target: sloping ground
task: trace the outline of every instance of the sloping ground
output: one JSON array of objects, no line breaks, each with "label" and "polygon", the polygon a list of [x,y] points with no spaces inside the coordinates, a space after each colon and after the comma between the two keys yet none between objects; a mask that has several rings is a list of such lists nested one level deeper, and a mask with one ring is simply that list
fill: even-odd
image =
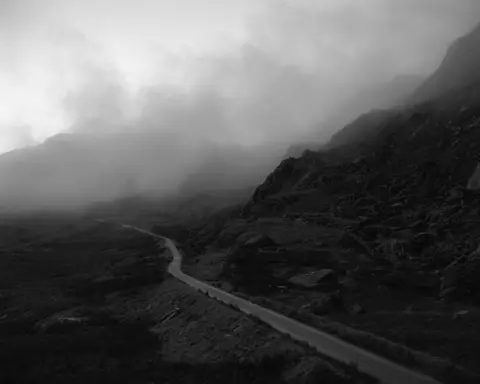
[{"label": "sloping ground", "polygon": [[[311,212],[329,214],[340,219],[352,220],[351,230],[370,244],[373,251],[386,241],[393,239],[392,232],[409,228],[403,234],[407,243],[404,247],[410,258],[431,269],[444,268],[451,262],[476,249],[476,217],[480,207],[476,191],[466,188],[470,178],[477,165],[480,134],[480,109],[478,104],[465,105],[463,109],[449,113],[447,119],[444,111],[438,111],[439,104],[424,105],[391,119],[370,143],[367,152],[351,154],[334,150],[330,153],[308,153],[300,159],[286,159],[256,191],[243,213],[247,216],[253,214],[271,214],[282,215],[299,207],[296,213],[303,214]],[[299,204],[315,193],[319,198],[322,194],[328,202],[323,208],[320,204]],[[450,254],[440,257],[439,249],[443,249]],[[438,254],[432,259],[432,252]]]},{"label": "sloping ground", "polygon": [[375,110],[362,115],[333,135],[330,141],[329,145],[333,147],[355,142],[356,144],[360,144],[363,142],[368,142],[369,138],[383,127],[395,114],[395,112],[387,110]]},{"label": "sloping ground", "polygon": [[416,90],[411,99],[412,102],[421,102],[426,100],[430,100],[453,90],[462,88],[480,79],[478,69],[478,63],[480,59],[480,23],[468,34],[458,39],[449,49],[446,56],[438,69]]},{"label": "sloping ground", "polygon": [[330,362],[238,312],[198,293],[174,279],[165,279],[166,260],[158,255],[158,244],[150,238],[127,229],[122,230],[110,225],[66,218],[48,220],[30,217],[23,220],[2,220],[0,228],[0,282],[0,382],[5,383],[153,383],[255,383],[315,383],[321,378],[327,383],[371,383],[370,379],[362,377],[352,369]]},{"label": "sloping ground", "polygon": [[[216,242],[204,249],[203,253],[193,253],[186,259],[185,272],[222,289],[242,295],[255,302],[264,297],[279,304],[272,308],[291,317],[293,309],[297,313],[310,313],[327,324],[333,320],[373,333],[418,351],[441,357],[474,370],[478,368],[477,361],[480,354],[480,340],[474,326],[480,319],[480,312],[474,305],[457,302],[450,303],[440,299],[440,276],[419,265],[403,265],[397,260],[389,261],[387,254],[370,255],[359,236],[359,244],[349,235],[340,218],[327,226],[279,218],[266,218],[247,222],[241,220],[231,221],[220,231]],[[382,340],[375,341],[368,335],[350,337],[342,330],[339,335],[347,335],[347,340],[406,364],[403,351],[398,347],[392,347]],[[330,277],[312,287],[297,283],[298,278],[312,271]],[[438,369],[435,376],[441,381],[446,375],[439,372],[450,363],[432,358],[419,358],[431,367],[437,365]],[[258,244],[248,247],[242,245],[245,239],[260,239]],[[460,382],[458,376],[451,376],[447,382],[455,383]],[[300,318],[302,322],[314,325],[308,318]],[[261,300],[260,305],[270,306]],[[330,320],[321,320],[324,315]],[[190,241],[195,242],[197,238],[192,237]],[[263,236],[270,240],[261,240]]]},{"label": "sloping ground", "polygon": [[[256,191],[241,213],[214,219],[184,237],[189,248],[186,272],[247,295],[268,297],[298,310],[309,311],[379,335],[414,349],[445,358],[477,372],[480,341],[474,325],[480,320],[479,305],[480,258],[478,236],[479,195],[470,179],[477,166],[480,150],[480,86],[475,85],[444,96],[436,101],[415,106],[397,113],[370,131],[362,145],[354,142],[319,152],[308,152],[298,159],[285,159]],[[329,268],[338,277],[337,284],[308,288],[293,284],[293,277]],[[269,237],[252,247],[245,247],[245,237],[260,235]]]}]

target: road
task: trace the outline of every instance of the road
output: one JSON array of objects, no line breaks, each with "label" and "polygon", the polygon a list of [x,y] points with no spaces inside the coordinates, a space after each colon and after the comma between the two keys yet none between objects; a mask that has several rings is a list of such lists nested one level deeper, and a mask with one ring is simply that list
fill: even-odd
[{"label": "road", "polygon": [[272,327],[296,340],[306,343],[322,354],[344,363],[355,365],[358,370],[378,379],[381,383],[390,384],[440,384],[439,382],[421,373],[402,366],[380,356],[350,344],[338,338],[275,312],[228,293],[188,276],[181,271],[182,257],[175,244],[171,239],[157,235],[142,229],[127,225],[123,225],[124,228],[132,229],[163,240],[166,248],[171,252],[173,259],[168,268],[170,274],[197,290],[202,292],[219,301],[237,307],[240,311],[258,318]]}]

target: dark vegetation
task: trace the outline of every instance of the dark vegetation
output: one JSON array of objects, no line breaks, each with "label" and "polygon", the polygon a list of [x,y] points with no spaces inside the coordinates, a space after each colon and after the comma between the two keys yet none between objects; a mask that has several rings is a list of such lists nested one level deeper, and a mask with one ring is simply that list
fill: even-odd
[{"label": "dark vegetation", "polygon": [[[159,246],[154,238],[110,224],[95,223],[91,221],[56,217],[56,219],[4,220],[1,225],[1,241],[0,352],[0,382],[5,384],[24,383],[103,383],[107,382],[130,383],[252,383],[256,382],[273,383],[311,382],[320,378],[327,383],[365,383],[373,381],[347,369],[339,373],[335,367],[320,360],[306,372],[295,372],[295,367],[302,364],[304,357],[301,353],[280,351],[266,355],[243,356],[242,360],[223,359],[212,363],[185,360],[175,361],[164,355],[162,345],[168,338],[165,334],[153,332],[153,327],[171,317],[171,312],[153,315],[145,298],[156,291],[166,276],[167,259],[159,255]],[[294,370],[290,378],[282,375],[289,370]],[[182,332],[184,325],[180,324],[178,331]]]},{"label": "dark vegetation", "polygon": [[[151,324],[147,318],[139,319],[118,320],[107,313],[89,311],[90,320],[85,324],[68,327],[53,327],[43,332],[34,329],[11,332],[2,340],[0,359],[3,368],[1,374],[2,383],[62,383],[66,382],[79,383],[91,382],[96,383],[114,382],[125,383],[148,383],[152,382],[171,383],[222,383],[226,382],[239,383],[252,383],[258,380],[267,383],[284,383],[281,374],[283,369],[298,362],[301,356],[289,356],[282,354],[266,356],[259,360],[229,361],[212,364],[190,364],[186,362],[170,362],[161,353],[161,342],[156,335],[149,331]],[[342,378],[327,366],[319,369],[313,375],[327,383],[344,383],[351,382],[348,377]]]},{"label": "dark vegetation", "polygon": [[80,222],[71,218],[10,220],[1,222],[1,292],[0,347],[1,383],[104,382],[114,380],[120,382],[140,382],[147,379],[135,376],[140,372],[148,372],[146,355],[155,356],[158,342],[148,329],[149,321],[145,318],[118,319],[107,309],[103,307],[106,295],[113,292],[129,294],[148,285],[160,283],[165,276],[166,263],[158,257],[158,248],[156,242],[146,236],[96,223]]}]

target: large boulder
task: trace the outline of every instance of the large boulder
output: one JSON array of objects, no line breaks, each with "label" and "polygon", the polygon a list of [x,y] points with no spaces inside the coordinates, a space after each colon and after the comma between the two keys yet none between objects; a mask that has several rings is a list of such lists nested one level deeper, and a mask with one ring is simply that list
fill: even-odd
[{"label": "large boulder", "polygon": [[243,237],[238,241],[239,245],[240,245],[247,248],[260,248],[274,246],[276,245],[275,241],[271,238],[270,237],[263,234],[254,234],[247,237]]},{"label": "large boulder", "polygon": [[472,175],[469,179],[467,185],[467,189],[470,190],[476,190],[480,189],[480,164],[478,164],[474,171]]},{"label": "large boulder", "polygon": [[321,270],[309,272],[304,274],[296,275],[290,278],[288,281],[293,284],[301,286],[307,288],[316,288],[324,286],[327,287],[336,287],[338,284],[338,275],[334,270],[330,269],[321,269]]},{"label": "large boulder", "polygon": [[36,329],[41,332],[50,333],[62,333],[70,331],[83,326],[89,323],[90,319],[89,317],[83,315],[81,308],[72,308],[55,314],[41,321],[36,324]]}]

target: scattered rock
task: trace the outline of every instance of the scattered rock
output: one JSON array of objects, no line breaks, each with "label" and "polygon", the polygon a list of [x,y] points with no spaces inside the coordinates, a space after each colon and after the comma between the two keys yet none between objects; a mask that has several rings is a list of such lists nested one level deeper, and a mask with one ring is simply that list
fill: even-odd
[{"label": "scattered rock", "polygon": [[52,316],[44,320],[37,323],[36,328],[41,332],[49,333],[52,332],[64,332],[69,331],[82,326],[88,323],[89,319],[88,317],[82,316],[78,313],[80,312],[76,309],[70,309],[72,310],[63,311]]},{"label": "scattered rock", "polygon": [[480,164],[478,164],[473,173],[469,179],[467,185],[467,189],[470,190],[476,190],[480,189]]},{"label": "scattered rock", "polygon": [[369,245],[357,236],[353,234],[346,231],[344,231],[340,237],[338,241],[338,245],[339,244],[346,248],[350,248],[368,255],[372,254],[372,251]]},{"label": "scattered rock", "polygon": [[365,309],[358,304],[359,303],[353,303],[355,304],[348,305],[347,308],[348,312],[354,315],[362,314],[365,313]]},{"label": "scattered rock", "polygon": [[262,234],[258,234],[251,237],[244,241],[242,245],[245,247],[252,248],[259,248],[271,246],[275,246],[276,244],[273,240],[273,239],[268,236]]},{"label": "scattered rock", "polygon": [[469,314],[469,311],[467,310],[463,310],[461,311],[455,312],[453,316],[454,321],[455,320],[459,318],[463,317]]},{"label": "scattered rock", "polygon": [[304,225],[305,223],[305,222],[302,218],[298,218],[294,220],[294,224],[297,225]]},{"label": "scattered rock", "polygon": [[458,290],[454,287],[449,287],[451,288],[442,289],[439,295],[439,296],[442,300],[449,301],[453,300],[456,296],[456,291]]},{"label": "scattered rock", "polygon": [[290,283],[308,288],[313,288],[326,285],[329,286],[336,286],[338,283],[338,276],[334,270],[330,269],[322,269],[322,270],[310,272],[304,274],[298,275],[293,276],[288,280]]}]

